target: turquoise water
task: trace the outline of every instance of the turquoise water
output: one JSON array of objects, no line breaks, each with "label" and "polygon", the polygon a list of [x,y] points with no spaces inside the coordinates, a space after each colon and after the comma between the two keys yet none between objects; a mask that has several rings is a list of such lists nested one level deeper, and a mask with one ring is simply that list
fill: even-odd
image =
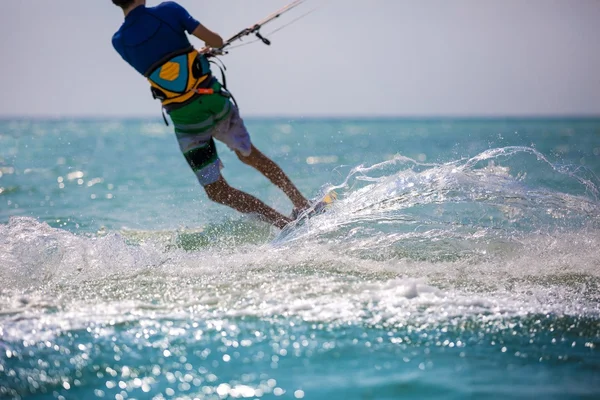
[{"label": "turquoise water", "polygon": [[[180,154],[172,131],[157,120],[0,120],[0,398],[55,399],[147,399],[304,398],[308,399],[487,398],[598,398],[600,394],[600,119],[248,119],[255,145],[278,162],[309,198],[334,187],[340,197],[333,209],[285,235],[257,220],[209,202]],[[288,215],[292,207],[281,193],[220,145],[224,176],[232,185],[252,193]]]}]

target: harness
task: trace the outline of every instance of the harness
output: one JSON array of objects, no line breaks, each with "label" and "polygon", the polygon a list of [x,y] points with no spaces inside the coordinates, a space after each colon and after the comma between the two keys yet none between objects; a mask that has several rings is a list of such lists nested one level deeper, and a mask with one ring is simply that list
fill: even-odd
[{"label": "harness", "polygon": [[175,52],[168,55],[151,66],[144,75],[149,81],[153,98],[159,99],[164,107],[174,104],[182,104],[193,98],[196,89],[200,87],[202,83],[210,81],[211,73],[208,61],[204,56],[200,54],[191,46],[185,49]]},{"label": "harness", "polygon": [[[233,97],[226,87],[225,66],[217,64],[213,61],[209,62],[206,56],[201,54],[191,46],[185,49],[169,54],[151,66],[144,75],[149,81],[153,98],[161,101],[163,109],[170,110],[187,104],[198,97],[204,95],[218,94],[231,99],[238,106]],[[223,83],[216,91],[213,87],[215,82],[210,69],[210,63],[216,64],[221,70]],[[163,112],[163,119],[168,126],[168,122]]]}]

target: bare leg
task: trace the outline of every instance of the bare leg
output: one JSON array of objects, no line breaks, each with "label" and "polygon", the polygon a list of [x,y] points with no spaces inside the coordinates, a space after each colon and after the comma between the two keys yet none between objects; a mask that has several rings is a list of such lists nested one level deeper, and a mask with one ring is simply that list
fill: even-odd
[{"label": "bare leg", "polygon": [[226,205],[242,213],[257,213],[263,216],[271,224],[281,229],[287,225],[291,220],[279,213],[256,198],[246,193],[231,187],[222,177],[216,182],[205,186],[204,188],[209,198],[214,201],[221,204]]},{"label": "bare leg", "polygon": [[306,198],[304,197],[279,166],[252,145],[251,155],[245,156],[238,152],[236,152],[239,159],[244,163],[256,169],[260,172],[284,192],[296,208],[301,209],[307,209],[310,205]]}]

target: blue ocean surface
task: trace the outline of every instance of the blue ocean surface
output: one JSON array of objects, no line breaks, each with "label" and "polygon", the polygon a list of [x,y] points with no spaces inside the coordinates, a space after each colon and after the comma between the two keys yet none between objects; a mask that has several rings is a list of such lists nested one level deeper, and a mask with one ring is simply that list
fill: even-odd
[{"label": "blue ocean surface", "polygon": [[[433,398],[456,399],[600,398],[600,119],[449,119],[254,118],[246,120],[255,145],[279,163],[308,198],[335,189],[339,200],[327,211],[284,233],[260,221],[209,201],[180,153],[172,130],[157,119],[0,120],[0,398],[5,399],[418,399]],[[217,144],[227,181],[289,215],[292,206],[282,193],[256,171],[238,161],[225,146]]]}]

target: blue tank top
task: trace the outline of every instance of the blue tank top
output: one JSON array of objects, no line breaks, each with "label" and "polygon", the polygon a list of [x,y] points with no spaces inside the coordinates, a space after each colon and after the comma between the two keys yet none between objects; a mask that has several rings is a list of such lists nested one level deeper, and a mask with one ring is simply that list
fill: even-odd
[{"label": "blue tank top", "polygon": [[140,73],[145,74],[151,66],[170,54],[190,47],[190,43],[185,32],[191,33],[201,24],[176,2],[168,1],[154,7],[138,6],[127,15],[123,24],[113,37],[112,42],[115,49],[122,57],[128,63]]}]

